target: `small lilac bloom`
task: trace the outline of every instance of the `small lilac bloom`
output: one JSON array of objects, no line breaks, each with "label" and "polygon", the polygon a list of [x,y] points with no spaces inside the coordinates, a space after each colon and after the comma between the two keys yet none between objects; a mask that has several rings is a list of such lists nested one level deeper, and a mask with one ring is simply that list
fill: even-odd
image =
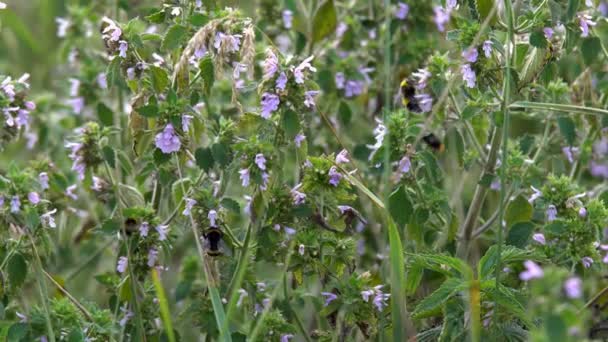
[{"label": "small lilac bloom", "polygon": [[56,224],[55,219],[53,215],[57,212],[57,209],[54,209],[41,215],[41,221],[42,223],[47,225],[51,228],[56,228]]},{"label": "small lilac bloom", "polygon": [[170,124],[167,124],[162,132],[157,134],[155,138],[155,143],[156,147],[160,149],[163,153],[167,154],[179,151],[181,146],[181,142],[179,138],[175,133],[174,127]]},{"label": "small lilac bloom", "polygon": [[288,237],[293,236],[296,232],[297,231],[293,228],[286,226],[284,226],[284,230],[286,234]]},{"label": "small lilac bloom", "polygon": [[439,6],[435,6],[434,9],[434,21],[437,27],[440,32],[444,32],[445,30],[445,26],[450,20],[450,10],[444,9],[443,7]]},{"label": "small lilac bloom", "polygon": [[545,27],[544,29],[543,27],[543,32],[546,38],[550,40],[552,37],[554,33],[554,31],[553,29],[549,27]]},{"label": "small lilac bloom", "polygon": [[376,295],[373,300],[373,303],[376,307],[379,312],[381,312],[384,308],[388,306],[387,300],[390,298],[390,294],[387,294],[380,291],[377,291]]},{"label": "small lilac bloom", "polygon": [[343,89],[345,86],[345,80],[346,82],[345,76],[343,72],[337,72],[335,75],[334,79],[335,83],[337,89]]},{"label": "small lilac bloom", "polygon": [[127,58],[128,43],[126,41],[122,40],[119,43],[119,54],[118,56],[122,58]]},{"label": "small lilac bloom", "polygon": [[541,233],[537,233],[533,235],[532,239],[542,245],[544,245],[546,244],[546,240],[544,235]]},{"label": "small lilac bloom", "polygon": [[193,207],[197,202],[197,201],[191,198],[185,198],[185,207],[182,213],[182,215],[186,216],[190,216],[191,215],[191,211]]},{"label": "small lilac bloom", "polygon": [[345,148],[338,153],[338,154],[335,159],[335,162],[338,164],[345,163],[349,163],[350,161],[348,158],[348,152]]},{"label": "small lilac bloom", "polygon": [[169,227],[168,225],[159,225],[154,229],[158,232],[159,236],[159,241],[165,241],[167,237],[168,233]]},{"label": "small lilac bloom", "polygon": [[359,80],[349,80],[346,82],[345,89],[345,97],[349,98],[357,96],[363,93],[364,89],[364,82]]},{"label": "small lilac bloom", "polygon": [[79,80],[75,78],[71,78],[69,79],[70,85],[70,96],[73,97],[77,97],[79,94],[80,84],[81,84],[80,80]]},{"label": "small lilac bloom", "polygon": [[471,47],[469,48],[464,50],[462,54],[462,56],[466,61],[470,63],[474,63],[477,61],[478,57],[478,51],[476,47]]},{"label": "small lilac bloom", "polygon": [[148,253],[148,257],[147,266],[150,267],[154,267],[158,258],[158,250],[151,248]]},{"label": "small lilac bloom", "polygon": [[311,108],[315,106],[315,97],[318,93],[319,95],[319,91],[306,91],[305,94],[305,99],[304,104],[307,108]]},{"label": "small lilac bloom", "polygon": [[18,196],[13,196],[11,200],[10,208],[10,212],[12,213],[16,213],[20,211],[20,208],[21,204]]},{"label": "small lilac bloom", "polygon": [[484,54],[486,58],[490,58],[491,57],[492,49],[492,41],[490,40],[486,40],[483,44],[482,48],[484,52]]},{"label": "small lilac bloom", "polygon": [[254,161],[260,170],[266,170],[266,160],[263,154],[260,153],[255,155]]},{"label": "small lilac bloom", "polygon": [[533,186],[531,186],[533,193],[528,200],[529,203],[531,204],[537,199],[542,196],[542,192],[538,189]]},{"label": "small lilac bloom", "polygon": [[66,196],[67,196],[74,200],[78,199],[78,196],[73,192],[77,189],[77,185],[76,184],[72,184],[74,185],[71,185],[66,188],[66,193],[65,191]]},{"label": "small lilac bloom", "polygon": [[452,10],[452,9],[456,8],[457,4],[457,0],[447,0],[446,2],[446,6],[448,10]]},{"label": "small lilac bloom", "polygon": [[412,73],[412,77],[413,75],[417,80],[416,87],[418,90],[422,90],[426,88],[429,78],[433,75],[425,68],[423,69],[418,69],[416,72]]},{"label": "small lilac bloom", "polygon": [[596,22],[592,21],[590,16],[586,14],[579,14],[579,24],[582,34],[581,32],[581,37],[588,37],[589,35],[589,28],[591,25],[591,27],[596,25]]},{"label": "small lilac bloom", "polygon": [[526,267],[526,270],[520,273],[520,279],[524,281],[528,281],[532,279],[539,278],[543,277],[544,273],[541,267],[537,264],[530,260],[528,260],[524,262],[524,266]]},{"label": "small lilac bloom", "polygon": [[293,201],[294,204],[296,205],[300,205],[304,203],[305,203],[306,197],[307,197],[305,193],[301,192],[298,190],[301,186],[301,183],[299,184],[291,190],[291,194]]},{"label": "small lilac bloom", "polygon": [[341,22],[337,25],[336,30],[336,36],[339,38],[341,38],[348,29],[348,25],[346,23],[342,22]]},{"label": "small lilac bloom", "polygon": [[501,183],[500,179],[494,179],[490,185],[490,189],[495,191],[499,191],[501,187]]},{"label": "small lilac bloom", "polygon": [[62,38],[66,37],[68,28],[71,24],[69,20],[59,17],[55,17],[55,21],[57,24],[57,30],[56,34],[58,38]]},{"label": "small lilac bloom", "polygon": [[224,46],[227,52],[237,52],[240,47],[240,41],[241,35],[227,35],[221,32],[216,32],[214,43],[214,47],[219,51]]},{"label": "small lilac bloom", "polygon": [[330,178],[329,183],[335,187],[337,187],[340,182],[340,181],[342,178],[342,174],[340,174],[335,166],[332,166],[329,171],[329,176]]},{"label": "small lilac bloom", "polygon": [[266,53],[266,59],[264,60],[262,64],[264,72],[264,79],[269,79],[273,77],[274,75],[278,70],[279,66],[279,62],[278,58],[271,49],[268,49]]},{"label": "small lilac bloom", "polygon": [[244,299],[244,298],[248,296],[248,295],[247,291],[241,288],[241,289],[238,290],[239,296],[238,300],[237,301],[236,306],[239,307],[241,306]]},{"label": "small lilac bloom", "polygon": [[410,156],[405,155],[399,162],[398,167],[398,173],[402,176],[405,174],[410,172],[411,168],[411,161],[409,157]]},{"label": "small lilac bloom", "polygon": [[374,294],[374,291],[372,290],[365,290],[360,292],[362,297],[365,302],[368,302],[370,297]]},{"label": "small lilac bloom", "polygon": [[433,101],[432,97],[428,94],[424,93],[420,94],[416,94],[414,97],[417,99],[422,112],[427,113],[431,111],[432,109]]},{"label": "small lilac bloom", "polygon": [[128,258],[124,256],[121,256],[118,261],[117,264],[116,270],[121,274],[122,274],[126,271],[128,264]]},{"label": "small lilac bloom", "polygon": [[135,68],[133,67],[131,67],[127,69],[127,76],[128,80],[134,80],[135,78]]},{"label": "small lilac bloom", "polygon": [[20,319],[20,323],[27,323],[28,320],[26,315],[22,314],[18,312],[16,312],[16,316]]},{"label": "small lilac bloom", "polygon": [[546,209],[547,220],[550,222],[554,221],[557,217],[557,210],[555,206],[553,205],[549,205],[547,211]]},{"label": "small lilac bloom", "polygon": [[213,227],[217,227],[217,222],[216,224],[217,216],[217,211],[215,210],[210,210],[207,217],[210,223],[210,226]]},{"label": "small lilac bloom", "polygon": [[286,75],[285,72],[281,72],[279,75],[279,76],[276,81],[276,89],[283,91],[285,90],[286,86],[288,80]]},{"label": "small lilac bloom", "polygon": [[303,71],[307,69],[312,72],[316,72],[316,68],[313,67],[310,63],[314,57],[315,56],[311,56],[307,58],[304,61],[294,69],[293,73],[295,80],[296,84],[300,84],[304,83],[304,76]]},{"label": "small lilac bloom", "polygon": [[562,151],[566,157],[570,164],[571,162],[571,165],[574,161],[574,153],[575,155],[578,151],[578,148],[569,146],[567,146],[562,148]]},{"label": "small lilac bloom", "polygon": [[28,198],[29,202],[35,205],[39,203],[40,201],[40,197],[38,193],[36,192],[32,192],[28,193]]},{"label": "small lilac bloom", "polygon": [[293,12],[290,10],[285,10],[282,12],[282,16],[284,28],[288,29],[292,28]]},{"label": "small lilac bloom", "polygon": [[572,299],[580,298],[582,295],[582,282],[580,278],[576,277],[572,277],[568,279],[567,279],[564,284],[564,290],[566,294],[566,296]]},{"label": "small lilac bloom", "polygon": [[66,103],[72,107],[72,111],[77,114],[81,114],[84,108],[85,104],[85,99],[82,97],[75,97],[77,98],[73,98],[66,100]]},{"label": "small lilac bloom", "polygon": [[181,118],[182,120],[182,129],[184,132],[188,132],[191,122],[194,117],[195,116],[183,114]]},{"label": "small lilac bloom", "polygon": [[98,86],[102,89],[107,89],[108,87],[107,81],[107,77],[105,72],[102,72],[98,74],[96,79]]},{"label": "small lilac bloom", "polygon": [[590,268],[594,261],[591,257],[583,257],[581,260],[582,263],[585,268]]},{"label": "small lilac bloom", "polygon": [[598,163],[595,161],[591,161],[590,166],[590,172],[592,176],[597,177],[608,178],[608,164],[602,164]]},{"label": "small lilac bloom", "polygon": [[42,173],[39,173],[38,178],[39,183],[42,189],[45,190],[49,188],[49,178],[48,173],[44,172],[40,172]]},{"label": "small lilac bloom", "polygon": [[267,189],[267,187],[270,175],[266,172],[263,172],[261,176],[262,176],[262,186],[261,184],[260,189],[265,190]]},{"label": "small lilac bloom", "polygon": [[607,253],[602,260],[603,263],[607,263],[608,265],[608,253]]},{"label": "small lilac bloom", "polygon": [[282,334],[280,338],[280,342],[290,342],[288,341],[294,337],[294,335],[292,334]]},{"label": "small lilac bloom", "polygon": [[261,104],[262,110],[260,115],[265,119],[269,119],[272,113],[278,109],[280,102],[279,96],[271,93],[266,92],[261,95]]},{"label": "small lilac bloom", "polygon": [[466,83],[467,88],[474,88],[476,85],[476,74],[474,70],[473,71],[470,64],[463,64],[461,67],[461,71],[463,78],[463,79]]},{"label": "small lilac bloom", "polygon": [[26,101],[24,104],[26,108],[27,109],[31,111],[32,111],[36,109],[36,104],[32,101]]},{"label": "small lilac bloom", "polygon": [[302,244],[300,244],[298,249],[298,253],[302,256],[304,255],[305,251],[305,246]]},{"label": "small lilac bloom", "polygon": [[104,39],[108,39],[115,42],[119,41],[122,34],[122,30],[117,25],[114,21],[106,17],[105,17],[101,20],[107,24],[107,25],[103,31],[102,31]]},{"label": "small lilac bloom", "polygon": [[409,7],[407,4],[400,2],[397,5],[396,14],[395,12],[395,17],[401,20],[405,20],[406,19],[409,12]]},{"label": "small lilac bloom", "polygon": [[119,324],[121,327],[125,327],[127,323],[134,315],[134,313],[130,310],[128,310],[126,303],[124,306],[120,308],[121,312],[125,313],[124,314],[124,315],[119,322]]},{"label": "small lilac bloom", "polygon": [[325,298],[325,301],[324,306],[328,306],[331,302],[337,299],[339,297],[335,294],[330,292],[321,292],[321,296],[322,294]]},{"label": "small lilac bloom", "polygon": [[241,183],[243,187],[245,187],[249,186],[250,182],[250,176],[249,169],[242,169],[239,171]]},{"label": "small lilac bloom", "polygon": [[301,143],[306,139],[306,136],[304,134],[300,133],[299,134],[298,133],[294,139],[294,142],[297,148],[301,147]]},{"label": "small lilac bloom", "polygon": [[143,237],[147,237],[149,232],[149,223],[147,222],[142,222],[142,223],[139,228],[139,234]]}]

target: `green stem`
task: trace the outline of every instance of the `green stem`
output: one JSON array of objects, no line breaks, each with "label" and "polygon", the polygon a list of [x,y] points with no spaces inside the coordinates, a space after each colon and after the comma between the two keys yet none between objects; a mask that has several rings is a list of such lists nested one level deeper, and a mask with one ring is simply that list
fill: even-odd
[{"label": "green stem", "polygon": [[48,337],[51,342],[55,342],[56,341],[54,333],[50,316],[50,310],[48,306],[47,300],[48,296],[47,295],[48,291],[44,279],[43,273],[42,262],[38,253],[36,245],[32,236],[28,228],[27,233],[29,238],[34,252],[36,264],[36,270],[38,274],[37,281],[38,279],[38,286],[42,302],[43,302],[45,320],[46,322]]}]

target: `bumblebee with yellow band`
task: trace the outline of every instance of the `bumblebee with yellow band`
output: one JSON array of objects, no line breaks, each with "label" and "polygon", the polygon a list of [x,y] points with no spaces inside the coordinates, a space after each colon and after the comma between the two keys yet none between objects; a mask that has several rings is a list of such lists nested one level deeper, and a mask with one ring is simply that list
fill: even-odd
[{"label": "bumblebee with yellow band", "polygon": [[[416,97],[416,89],[413,85],[414,81],[407,78],[402,80],[400,85],[400,89],[402,101],[403,106],[404,106],[410,111],[416,113],[421,113],[422,111],[418,100]],[[423,136],[422,139],[431,149],[437,152],[442,152],[445,150],[445,146],[439,138],[433,133],[430,133]]]}]

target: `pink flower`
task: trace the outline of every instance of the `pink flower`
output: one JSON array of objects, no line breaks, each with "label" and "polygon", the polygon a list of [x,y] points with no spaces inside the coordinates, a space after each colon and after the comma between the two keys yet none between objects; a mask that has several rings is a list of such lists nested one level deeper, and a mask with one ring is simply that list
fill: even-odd
[{"label": "pink flower", "polygon": [[543,277],[544,273],[541,267],[532,261],[528,260],[524,262],[524,266],[526,267],[526,270],[520,273],[520,279],[524,281],[528,281],[532,279],[539,278]]}]

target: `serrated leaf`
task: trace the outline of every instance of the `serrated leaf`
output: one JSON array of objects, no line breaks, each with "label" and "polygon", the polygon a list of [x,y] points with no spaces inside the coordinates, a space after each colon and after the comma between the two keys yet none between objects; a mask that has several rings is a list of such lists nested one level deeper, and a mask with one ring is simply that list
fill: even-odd
[{"label": "serrated leaf", "polygon": [[106,145],[102,149],[102,154],[104,159],[108,164],[110,167],[115,168],[115,151],[111,147]]},{"label": "serrated leaf", "polygon": [[406,254],[416,263],[427,269],[444,274],[449,276],[453,276],[457,275],[464,279],[468,279],[472,277],[472,270],[468,264],[461,259],[447,255],[441,254],[417,253],[416,254],[410,253]]},{"label": "serrated leaf", "polygon": [[158,108],[157,106],[152,104],[149,104],[144,106],[137,108],[137,113],[142,116],[145,117],[150,118],[154,118],[159,116]]},{"label": "serrated leaf", "polygon": [[240,214],[240,206],[238,202],[231,198],[226,197],[221,200],[220,203],[221,206],[237,214]]},{"label": "serrated leaf", "polygon": [[524,248],[527,244],[534,229],[534,224],[531,222],[518,222],[509,228],[509,231],[506,240],[506,245],[511,245],[518,248]]},{"label": "serrated leaf", "polygon": [[150,78],[152,86],[156,93],[160,94],[164,92],[165,88],[169,85],[170,82],[168,74],[166,70],[160,67],[154,66],[149,66],[150,74]]},{"label": "serrated leaf", "polygon": [[177,48],[185,41],[187,30],[184,26],[177,24],[169,28],[162,42],[161,47],[162,51],[169,51],[173,50]]},{"label": "serrated leaf", "polygon": [[103,125],[107,126],[111,126],[113,123],[113,111],[102,102],[99,102],[97,106],[97,115],[99,120]]},{"label": "serrated leaf", "polygon": [[281,124],[282,127],[285,132],[286,136],[289,140],[293,140],[295,136],[299,133],[300,129],[300,125],[299,118],[296,112],[290,109],[284,110],[284,112]]},{"label": "serrated leaf", "polygon": [[531,46],[538,48],[546,48],[548,44],[548,42],[544,34],[545,33],[540,30],[536,30],[530,34],[529,41]]},{"label": "serrated leaf", "polygon": [[509,227],[518,222],[524,222],[529,221],[532,217],[533,212],[533,208],[526,198],[520,195],[513,200],[509,202],[506,210],[505,219],[508,228]]},{"label": "serrated leaf", "polygon": [[575,144],[576,136],[576,127],[574,122],[571,117],[564,116],[560,116],[557,120],[560,131],[566,140],[569,146],[573,146]]},{"label": "serrated leaf", "polygon": [[11,285],[15,288],[17,288],[22,285],[26,278],[28,269],[26,261],[22,254],[16,253],[9,260],[7,266],[8,277]]},{"label": "serrated leaf", "polygon": [[417,264],[413,264],[410,268],[407,273],[406,278],[405,290],[407,295],[413,295],[416,291],[419,285],[423,275],[424,270],[423,267]]},{"label": "serrated leaf", "polygon": [[220,143],[215,143],[217,144],[212,145],[211,150],[213,157],[214,160],[221,166],[225,166],[229,163],[231,158],[229,149],[224,144]]},{"label": "serrated leaf", "polygon": [[438,289],[425,298],[417,305],[412,314],[413,318],[419,319],[432,316],[440,312],[444,303],[445,303],[455,294],[466,287],[465,283],[460,279],[454,278],[448,278]]},{"label": "serrated leaf", "polygon": [[197,166],[206,172],[210,172],[208,171],[213,167],[214,161],[213,155],[210,148],[198,148],[195,152],[195,157]]},{"label": "serrated leaf", "polygon": [[[525,250],[510,246],[503,246],[500,256],[501,266],[507,266],[508,264],[522,262],[526,260],[541,260],[544,258],[536,251]],[[498,261],[498,247],[495,245],[488,249],[482,258],[478,261],[478,271],[480,279],[492,278]]]},{"label": "serrated leaf", "polygon": [[134,187],[121,183],[118,186],[118,193],[120,197],[125,203],[128,207],[145,206],[145,200],[141,192]]},{"label": "serrated leaf", "polygon": [[399,227],[402,228],[408,223],[409,223],[414,210],[412,204],[406,191],[404,186],[401,186],[389,195],[388,209],[391,215]]},{"label": "serrated leaf", "polygon": [[24,339],[28,333],[29,329],[29,324],[25,323],[16,323],[12,325],[11,325],[7,333],[7,341],[10,342],[15,342],[22,341],[23,337]]},{"label": "serrated leaf", "polygon": [[337,24],[337,16],[336,11],[333,0],[327,0],[319,7],[314,16],[312,27],[313,28],[312,37],[313,42],[317,42],[321,40],[334,32],[336,28]]},{"label": "serrated leaf", "polygon": [[107,67],[106,72],[108,86],[111,87],[116,84],[119,78],[120,74],[120,58],[114,58]]},{"label": "serrated leaf", "polygon": [[533,324],[526,313],[526,310],[524,306],[520,301],[516,290],[508,288],[500,283],[498,287],[499,288],[493,287],[484,291],[490,299],[494,300],[501,308],[512,314],[516,317],[521,320],[529,326]]}]

